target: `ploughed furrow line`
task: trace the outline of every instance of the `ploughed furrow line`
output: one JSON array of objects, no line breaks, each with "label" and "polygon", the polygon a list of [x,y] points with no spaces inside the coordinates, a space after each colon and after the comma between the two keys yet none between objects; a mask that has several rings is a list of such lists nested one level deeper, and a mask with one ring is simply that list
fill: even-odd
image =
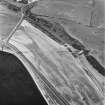
[{"label": "ploughed furrow line", "polygon": [[62,25],[59,24],[61,23],[55,22],[48,21],[48,20],[41,17],[37,17],[39,16],[30,12],[26,12],[28,13],[26,17],[25,15],[25,20],[26,20],[30,23],[35,27],[42,31],[52,39],[58,42],[58,43],[63,45],[67,43],[71,46],[77,50],[81,51],[81,50],[85,51],[86,49],[84,45],[76,39],[71,36],[67,33]]},{"label": "ploughed furrow line", "polygon": [[[60,23],[53,21],[53,22],[48,20],[46,17],[46,19],[41,16],[40,17],[36,14],[34,14],[30,11],[33,6],[38,4],[36,3],[38,2],[34,3],[36,2],[29,4],[31,5],[27,5],[23,8],[22,12],[24,15],[24,19],[28,21],[29,23],[43,32],[49,37],[54,40],[58,43],[62,45],[63,45],[67,44],[71,46],[75,49],[79,51],[83,51],[82,55],[83,54],[84,54],[86,59],[87,59],[87,60],[93,67],[97,71],[102,75],[105,76],[105,69],[92,55],[88,55],[90,54],[86,52],[90,52],[89,51],[80,41],[75,38],[74,38],[68,34],[64,28]],[[7,6],[8,8],[9,9],[14,11],[17,12],[21,11],[21,7],[19,7],[10,3],[9,2],[4,0],[3,2],[2,0],[3,5]]]},{"label": "ploughed furrow line", "polygon": [[[35,19],[31,13],[28,17],[25,17],[25,20],[29,22],[31,25],[40,30],[43,32],[52,39],[56,41],[58,43],[62,45],[66,43],[62,40],[57,38],[51,33],[45,29],[44,30],[43,26],[39,25],[38,22],[39,18],[36,18],[35,16]],[[34,19],[31,18],[32,16],[33,18]]]},{"label": "ploughed furrow line", "polygon": [[[15,12],[22,12],[24,15],[25,19],[31,23],[33,25],[38,28],[45,33],[45,31],[47,35],[54,40],[61,44],[61,43],[63,44],[67,43],[73,46],[75,49],[80,50],[85,50],[85,46],[83,46],[83,44],[78,41],[78,40],[74,38],[69,35],[68,34],[65,30],[63,26],[59,25],[61,24],[57,22],[51,22],[41,17],[37,17],[39,16],[30,12],[31,8],[33,8],[33,6],[37,5],[37,2],[30,3],[29,5],[23,6],[23,8],[13,4],[10,2],[4,0],[0,2],[7,7],[9,9]],[[53,35],[48,35],[51,34]]]},{"label": "ploughed furrow line", "polygon": [[66,100],[64,96],[59,93],[56,89],[49,81],[48,79],[47,81],[47,79],[34,65],[28,60],[26,56],[24,56],[24,54],[16,48],[16,47],[9,43],[8,46],[8,47],[12,48],[10,49],[16,52],[16,53],[19,52],[21,53],[18,53],[20,57],[24,58],[25,61],[30,65],[31,69],[27,71],[30,73],[31,76],[32,72],[35,76],[36,77],[32,76],[33,80],[35,80],[36,83],[36,80],[34,79],[38,78],[38,79],[41,83],[41,85],[42,83],[44,87],[45,86],[46,91],[47,91],[53,100],[53,101],[57,101],[56,102],[60,104],[58,105],[71,105],[70,102],[68,102],[67,98]]},{"label": "ploughed furrow line", "polygon": [[90,64],[91,64],[93,68],[95,68],[96,71],[102,75],[105,76],[105,68],[95,59],[97,58],[95,58],[91,55],[89,55],[89,50],[78,40],[74,38],[67,33],[63,27],[63,26],[60,25],[60,23],[54,22],[53,23],[49,21],[46,21],[48,20],[41,17],[36,16],[38,15],[32,14],[31,12],[27,12],[29,13],[27,18],[27,15],[25,19],[35,27],[42,31],[43,32],[47,34],[45,35],[47,35],[52,39],[59,43],[60,44],[64,45],[66,43],[68,44],[77,50],[82,51],[84,52],[82,53],[86,56],[85,57],[89,63]]},{"label": "ploughed furrow line", "polygon": [[51,38],[61,44],[63,44],[67,43],[73,46],[75,49],[80,50],[85,50],[85,48],[78,40],[74,38],[69,35],[68,34],[65,30],[63,26],[59,25],[61,24],[57,22],[51,22],[46,19],[42,18],[43,17],[38,17],[38,15],[36,14],[31,13],[30,10],[34,5],[37,5],[37,2],[32,3],[29,5],[24,6],[22,10],[22,7],[19,7],[10,3],[10,2],[4,0],[3,2],[2,0],[2,4],[4,5],[9,9],[15,12],[21,12],[21,9],[23,13],[26,20],[30,22],[31,24],[37,28],[38,28],[45,33]]}]

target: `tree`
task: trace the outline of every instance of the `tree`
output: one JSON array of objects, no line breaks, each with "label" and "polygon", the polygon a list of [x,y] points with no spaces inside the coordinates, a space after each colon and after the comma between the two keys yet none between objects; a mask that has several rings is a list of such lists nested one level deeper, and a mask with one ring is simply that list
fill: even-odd
[{"label": "tree", "polygon": [[23,3],[24,4],[28,4],[28,0],[13,0],[16,2]]}]

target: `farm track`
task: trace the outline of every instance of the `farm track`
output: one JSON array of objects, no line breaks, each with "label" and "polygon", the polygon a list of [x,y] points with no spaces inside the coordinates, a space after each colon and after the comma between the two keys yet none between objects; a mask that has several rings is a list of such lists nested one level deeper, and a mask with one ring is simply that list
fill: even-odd
[{"label": "farm track", "polygon": [[[75,51],[69,50],[70,51],[73,53],[77,53],[75,54],[78,55],[73,57],[77,57],[81,55],[82,54],[84,54],[87,60],[93,67],[97,71],[102,75],[105,76],[105,68],[99,63],[98,62],[93,56],[89,54],[90,51],[78,40],[68,34],[60,23],[56,22],[50,21],[46,18],[43,18],[43,16],[38,16],[38,14],[34,14],[29,11],[28,12],[26,8],[26,11],[23,11],[23,12],[25,15],[24,19],[28,22],[33,26],[38,29],[44,33],[53,40],[61,45],[63,45],[68,44],[68,45],[73,47]],[[50,96],[50,93],[52,93],[51,97],[55,100],[61,105],[70,105],[67,100],[58,93],[47,79],[39,72],[38,71],[28,60],[24,55],[21,56],[24,56],[25,60],[30,64],[33,69],[34,74],[36,74],[35,76],[40,79],[38,80],[41,81],[45,86],[47,90],[48,88],[48,92]],[[14,49],[14,47],[12,46],[10,47]],[[22,53],[23,52],[18,51],[19,52],[20,52],[21,55]],[[82,53],[79,52],[83,51],[82,52]],[[14,9],[13,10],[14,12]],[[98,66],[95,66],[96,65]],[[35,79],[34,80],[35,82]]]},{"label": "farm track", "polygon": [[[48,21],[47,18],[43,18],[42,16],[38,16],[38,14],[35,14],[31,13],[30,9],[33,8],[34,5],[37,5],[38,4],[34,2],[34,4],[32,2],[31,4],[26,6],[27,7],[24,7],[22,11],[24,15],[24,19],[26,20],[35,27],[37,28],[43,32],[49,37],[54,40],[58,43],[62,45],[67,44],[71,46],[75,49],[79,51],[83,51],[85,53],[83,53],[88,61],[93,67],[98,72],[102,75],[105,76],[105,69],[91,54],[90,56],[88,52],[88,54],[86,53],[90,50],[88,49],[78,40],[74,38],[68,34],[60,23],[56,22]],[[11,10],[17,12],[21,12],[21,7],[17,7],[17,6],[12,4],[7,1],[2,2]],[[98,66],[95,66],[96,65]]]},{"label": "farm track", "polygon": [[[39,72],[39,71],[36,67],[35,69],[35,65],[34,67],[33,64],[25,57],[23,53],[16,48],[16,47],[11,44],[8,44],[8,47],[10,47],[11,51],[14,51],[20,55],[18,56],[22,59],[20,60],[25,60],[25,62],[26,62],[30,65],[28,66],[32,68],[29,70],[28,71],[32,77],[34,81],[34,83],[35,81],[38,87],[38,83],[36,81],[36,77],[38,80],[47,90],[46,90],[51,98],[53,99],[54,103],[56,102],[60,105],[72,105],[59,93],[49,81],[45,78],[41,72]],[[40,88],[39,86],[39,89],[41,92]],[[45,97],[43,94],[42,95]],[[34,73],[34,77],[33,75]]]}]

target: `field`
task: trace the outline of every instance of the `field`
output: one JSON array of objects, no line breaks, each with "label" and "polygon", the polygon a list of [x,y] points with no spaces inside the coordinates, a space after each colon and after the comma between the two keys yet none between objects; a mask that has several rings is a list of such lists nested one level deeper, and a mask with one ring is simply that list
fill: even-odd
[{"label": "field", "polygon": [[[32,73],[30,69],[29,72],[34,80],[35,82],[35,78],[39,75],[38,79],[44,81],[44,82],[39,81],[39,86],[46,92],[46,90],[48,94],[53,101],[54,99],[54,104],[50,104],[51,105],[56,105],[58,101],[58,104],[63,105],[70,103],[78,105],[84,105],[85,102],[86,104],[87,105],[103,105],[102,100],[103,102],[103,92],[104,88],[103,84],[105,78],[95,71],[95,69],[90,65],[88,63],[83,56],[78,57],[76,58],[69,52],[67,50],[64,46],[60,45],[53,40],[48,37],[47,34],[34,27],[26,21],[23,21],[21,25],[17,30],[10,40],[9,42],[12,49],[16,49],[17,47],[16,54],[23,55],[24,55],[26,59],[26,61],[31,63],[36,69],[35,70],[34,68]],[[105,47],[104,36],[105,27],[104,22],[104,10],[103,6],[104,2],[103,0],[96,0],[92,2],[91,0],[41,0],[36,7],[32,8],[31,11],[32,13],[45,16],[49,16],[52,20],[57,21],[61,24],[69,35],[75,38],[81,42],[87,48],[92,52],[90,52],[104,67],[105,61],[105,53],[104,45]],[[0,15],[0,32],[1,40],[6,38],[9,34],[15,25],[16,25],[20,18],[20,15],[12,11],[7,9],[6,7],[1,5],[0,10],[1,14]],[[45,94],[44,94],[47,100],[48,96]],[[88,70],[88,68],[92,72],[90,73]],[[87,70],[87,74],[83,71]],[[53,90],[54,94],[50,94]],[[61,104],[62,100],[64,100],[63,104]],[[93,72],[94,76],[91,75]],[[96,85],[96,83],[98,88],[97,90]],[[50,103],[51,100],[48,99]],[[5,47],[4,50],[6,49]]]}]

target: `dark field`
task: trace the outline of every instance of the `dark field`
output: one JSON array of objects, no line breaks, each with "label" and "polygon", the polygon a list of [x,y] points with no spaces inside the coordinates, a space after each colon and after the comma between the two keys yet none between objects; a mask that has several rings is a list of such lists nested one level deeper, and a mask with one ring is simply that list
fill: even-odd
[{"label": "dark field", "polygon": [[40,93],[37,87],[34,83],[32,79],[28,73],[26,69],[20,61],[14,56],[8,53],[0,51],[0,105],[47,105],[47,104]]}]

